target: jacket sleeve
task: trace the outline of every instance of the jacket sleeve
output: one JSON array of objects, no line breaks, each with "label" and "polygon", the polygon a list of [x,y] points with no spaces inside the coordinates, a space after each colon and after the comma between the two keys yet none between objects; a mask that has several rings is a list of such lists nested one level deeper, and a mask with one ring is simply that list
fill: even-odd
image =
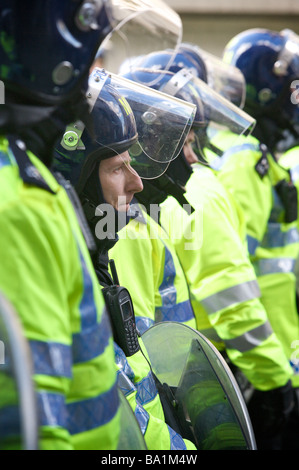
[{"label": "jacket sleeve", "polygon": [[269,171],[264,175],[259,175],[255,167],[263,157],[261,150],[257,144],[253,144],[242,149],[242,147],[234,149],[230,149],[230,153],[229,157],[219,171],[218,176],[220,180],[242,209],[246,219],[246,231],[249,253],[253,256],[256,249],[262,240],[267,229],[267,223],[271,213],[273,196],[272,193],[272,186]]},{"label": "jacket sleeve", "polygon": [[[157,298],[159,272],[156,272],[155,266],[162,266],[162,255],[159,251],[154,249],[152,241],[148,235],[148,228],[146,223],[139,223],[131,220],[128,225],[119,232],[119,240],[109,252],[109,257],[115,261],[120,284],[128,289],[132,297],[136,319],[136,324],[140,334],[155,323],[155,309]],[[153,240],[154,244],[157,241]]]},{"label": "jacket sleeve", "polygon": [[21,320],[24,332],[32,352],[40,425],[40,449],[77,449],[81,448],[112,449],[117,448],[118,405],[113,347],[110,326],[103,312],[103,299],[97,288],[97,281],[91,270],[91,263],[79,231],[74,222],[75,216],[67,205],[66,195],[53,196],[46,191],[21,186],[22,200],[13,201],[0,211],[1,236],[0,251],[1,262],[0,279],[0,288],[14,306]]}]

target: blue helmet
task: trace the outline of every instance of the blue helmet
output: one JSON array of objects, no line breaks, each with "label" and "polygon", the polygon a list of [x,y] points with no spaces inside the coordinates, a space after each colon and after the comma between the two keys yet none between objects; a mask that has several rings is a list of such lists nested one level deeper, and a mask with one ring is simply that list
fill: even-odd
[{"label": "blue helmet", "polygon": [[242,108],[244,104],[245,94],[245,81],[243,76],[239,69],[225,64],[222,60],[200,48],[197,45],[189,43],[182,43],[174,50],[168,49],[163,51],[155,52],[138,58],[132,63],[131,70],[138,67],[159,70],[167,70],[176,73],[183,69],[188,69],[193,75],[209,85],[212,89],[237,106]]},{"label": "blue helmet", "polygon": [[100,43],[112,29],[110,11],[111,0],[2,0],[0,10],[0,80],[5,84],[5,90],[42,104],[57,104],[67,101],[79,88],[87,89],[88,72]]},{"label": "blue helmet", "polygon": [[184,49],[184,48],[181,44],[176,50],[168,49],[150,53],[137,59],[134,64],[134,68],[139,67],[139,68],[159,70],[165,70],[176,73],[182,69],[188,69],[197,77],[206,82],[207,82],[207,70],[204,61],[198,56],[196,57]]},{"label": "blue helmet", "polygon": [[263,116],[268,117],[279,123],[280,127],[298,121],[297,107],[292,101],[292,97],[296,88],[296,81],[299,77],[299,37],[293,32],[289,30],[284,30],[280,32],[255,28],[243,32],[234,37],[225,48],[223,56],[224,61],[237,67],[242,71],[246,82],[246,96],[245,109],[258,119]]},{"label": "blue helmet", "polygon": [[53,167],[75,186],[79,194],[85,186],[97,163],[103,159],[111,157],[124,152],[130,148],[138,139],[137,129],[135,119],[131,109],[122,96],[111,84],[111,81],[108,76],[101,88],[97,91],[96,98],[92,108],[91,115],[93,119],[93,130],[91,132],[79,121],[67,127],[60,143],[56,147]]},{"label": "blue helmet", "polygon": [[173,96],[196,106],[196,111],[192,127],[199,140],[197,143],[200,147],[206,145],[207,131],[209,128],[209,134],[214,134],[219,127],[228,129],[237,135],[244,133],[251,132],[254,125],[254,120],[239,108],[216,92],[207,84],[202,80],[195,76],[190,69],[182,68],[176,73],[169,70],[165,70],[152,68],[147,69],[143,68],[135,68],[123,75],[131,80],[141,83],[158,90],[165,94]]},{"label": "blue helmet", "polygon": [[[173,70],[162,70],[164,69],[157,70],[154,68],[138,68],[126,73],[121,76],[138,83],[141,83],[154,89],[173,96],[196,106],[196,109],[192,127],[197,128],[203,128],[207,123],[207,117],[205,114],[204,108],[201,100],[200,95],[190,81],[191,77],[187,69],[178,69],[178,74]],[[178,78],[180,74],[181,82]],[[186,80],[184,78],[185,74]]]},{"label": "blue helmet", "polygon": [[197,74],[197,76],[207,83],[215,91],[238,107],[243,108],[245,99],[245,81],[243,75],[239,69],[225,63],[215,55],[210,53],[196,45],[191,43],[180,43],[179,50],[186,56],[191,57],[193,61],[197,63],[197,70],[206,70],[201,74]]},{"label": "blue helmet", "polygon": [[165,171],[170,161],[177,157],[192,124],[195,112],[195,106],[181,100],[162,94],[157,91],[101,69],[95,68],[89,76],[89,86],[87,94],[87,99],[89,103],[89,111],[93,127],[89,127],[89,122],[77,121],[67,126],[59,145],[56,145],[54,167],[80,191],[93,171],[97,162],[129,151],[131,159],[130,166],[143,178],[155,178]]}]

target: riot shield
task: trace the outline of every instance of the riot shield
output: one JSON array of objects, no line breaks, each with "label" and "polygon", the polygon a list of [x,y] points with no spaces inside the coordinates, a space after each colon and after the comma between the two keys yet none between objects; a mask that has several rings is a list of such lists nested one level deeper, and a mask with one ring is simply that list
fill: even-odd
[{"label": "riot shield", "polygon": [[38,423],[35,392],[32,380],[32,368],[30,351],[26,340],[23,334],[19,320],[14,310],[8,301],[0,293],[0,449],[11,450],[38,450]]},{"label": "riot shield", "polygon": [[120,389],[118,388],[120,403],[120,410],[121,414],[120,423],[120,434],[119,439],[118,446],[117,450],[146,450],[147,448],[137,420],[129,403]]},{"label": "riot shield", "polygon": [[199,450],[256,450],[256,444],[248,412],[238,385],[227,364],[219,352],[202,334],[183,324],[174,322],[165,322],[156,324],[150,328],[141,336],[150,359],[154,373],[168,396],[168,412],[171,406],[172,415],[170,419],[178,424],[180,429],[176,429],[185,438],[191,439]]}]

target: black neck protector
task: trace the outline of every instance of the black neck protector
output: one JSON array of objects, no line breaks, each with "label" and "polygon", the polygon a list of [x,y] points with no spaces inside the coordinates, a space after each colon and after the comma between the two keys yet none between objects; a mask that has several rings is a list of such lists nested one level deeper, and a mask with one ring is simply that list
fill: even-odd
[{"label": "black neck protector", "polygon": [[156,179],[148,180],[143,180],[144,190],[134,196],[144,207],[149,215],[151,212],[151,205],[154,204],[159,205],[169,196],[173,196],[178,201],[182,207],[189,204],[185,197],[185,186],[193,171],[191,167],[187,162],[182,150],[181,153],[173,162],[171,162],[165,173]]},{"label": "black neck protector", "polygon": [[272,153],[276,152],[278,143],[284,138],[284,131],[289,131],[294,138],[298,138],[298,133],[294,125],[291,121],[289,113],[288,114],[290,95],[290,82],[287,81],[282,91],[276,100],[271,105],[263,107],[257,106],[254,104],[245,104],[244,110],[256,120],[256,125],[253,131],[252,135],[256,137],[261,143],[265,144]]},{"label": "black neck protector", "polygon": [[38,103],[28,102],[20,102],[22,98],[11,97],[8,92],[8,104],[1,105],[0,122],[0,130],[3,135],[14,134],[24,141],[28,150],[32,151],[47,167],[51,167],[53,156],[53,150],[58,140],[63,134],[67,125],[79,118],[86,123],[89,129],[92,129],[92,123],[87,102],[84,94],[80,92],[69,102],[58,105],[42,105]]}]

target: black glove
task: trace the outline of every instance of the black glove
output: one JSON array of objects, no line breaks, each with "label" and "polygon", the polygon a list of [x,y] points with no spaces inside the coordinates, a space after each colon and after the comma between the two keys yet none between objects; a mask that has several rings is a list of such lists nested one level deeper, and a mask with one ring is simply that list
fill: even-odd
[{"label": "black glove", "polygon": [[253,428],[255,435],[258,450],[281,450],[282,446],[282,436],[289,417],[294,407],[294,395],[291,381],[288,381],[286,385],[269,391],[263,391],[255,390],[248,404],[248,410],[252,423]]},{"label": "black glove", "polygon": [[282,450],[299,450],[299,388],[294,388],[295,404],[294,408],[293,408],[283,435],[283,445]]}]

